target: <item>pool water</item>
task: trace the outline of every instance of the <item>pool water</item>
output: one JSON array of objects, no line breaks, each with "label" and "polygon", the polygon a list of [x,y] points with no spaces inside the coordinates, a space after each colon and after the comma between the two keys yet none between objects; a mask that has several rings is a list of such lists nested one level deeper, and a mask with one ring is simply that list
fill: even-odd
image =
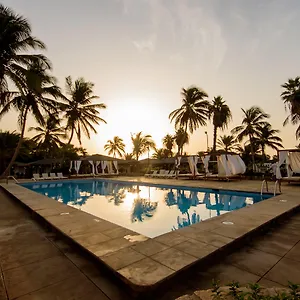
[{"label": "pool water", "polygon": [[261,195],[257,193],[236,192],[223,190],[201,189],[174,186],[154,185],[150,185],[145,183],[129,182],[120,182],[105,180],[92,180],[61,181],[57,181],[50,183],[27,183],[22,185],[27,188],[71,206],[139,233],[152,238],[171,231],[197,223],[202,221],[255,203],[271,197],[269,194]]}]

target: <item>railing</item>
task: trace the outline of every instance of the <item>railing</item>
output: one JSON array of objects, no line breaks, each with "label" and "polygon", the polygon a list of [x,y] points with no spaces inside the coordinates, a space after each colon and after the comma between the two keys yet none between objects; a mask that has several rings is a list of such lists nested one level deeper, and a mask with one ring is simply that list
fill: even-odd
[{"label": "railing", "polygon": [[6,182],[8,185],[8,180],[11,178],[12,179],[17,183],[19,183],[19,181],[13,176],[7,176],[6,178]]},{"label": "railing", "polygon": [[263,180],[261,186],[261,194],[262,196],[263,192],[264,185],[266,185],[266,189],[268,193],[268,184],[266,180]]},{"label": "railing", "polygon": [[276,180],[274,187],[274,196],[276,196],[276,195],[277,185],[279,189],[279,193],[281,193],[281,184],[279,180]]}]

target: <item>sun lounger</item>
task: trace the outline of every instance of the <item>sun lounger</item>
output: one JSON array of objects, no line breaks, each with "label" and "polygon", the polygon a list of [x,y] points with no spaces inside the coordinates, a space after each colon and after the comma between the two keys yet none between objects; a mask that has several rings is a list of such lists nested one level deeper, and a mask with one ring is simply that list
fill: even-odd
[{"label": "sun lounger", "polygon": [[40,177],[40,175],[36,173],[34,173],[33,176],[32,180],[36,181],[40,180],[44,180],[44,178]]},{"label": "sun lounger", "polygon": [[169,176],[169,171],[168,170],[164,170],[164,172],[158,175],[158,178],[167,178],[168,174]]},{"label": "sun lounger", "polygon": [[42,173],[42,178],[45,180],[50,179],[51,181],[51,179],[48,174],[49,173]]},{"label": "sun lounger", "polygon": [[166,178],[175,178],[176,177],[175,170],[171,170],[169,173],[169,174],[166,175]]},{"label": "sun lounger", "polygon": [[143,176],[148,177],[152,177],[152,176],[157,174],[158,171],[156,170],[151,173],[147,173]]},{"label": "sun lounger", "polygon": [[62,173],[57,173],[57,177],[60,179],[67,179],[67,177],[64,177]]},{"label": "sun lounger", "polygon": [[59,179],[59,177],[55,175],[57,174],[53,173],[50,173],[50,178],[53,179]]}]

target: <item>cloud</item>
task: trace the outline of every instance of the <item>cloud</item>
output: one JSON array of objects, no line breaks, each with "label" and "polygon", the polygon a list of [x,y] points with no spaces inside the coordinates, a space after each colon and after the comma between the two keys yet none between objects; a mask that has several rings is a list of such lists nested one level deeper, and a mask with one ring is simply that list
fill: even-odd
[{"label": "cloud", "polygon": [[184,58],[182,55],[183,54],[177,53],[173,53],[175,54],[171,54],[169,58],[172,62],[175,62],[179,63],[183,62]]},{"label": "cloud", "polygon": [[138,51],[143,52],[151,52],[155,51],[156,45],[156,35],[154,34],[153,34],[146,39],[144,39],[137,41],[133,41],[133,45],[137,48]]}]

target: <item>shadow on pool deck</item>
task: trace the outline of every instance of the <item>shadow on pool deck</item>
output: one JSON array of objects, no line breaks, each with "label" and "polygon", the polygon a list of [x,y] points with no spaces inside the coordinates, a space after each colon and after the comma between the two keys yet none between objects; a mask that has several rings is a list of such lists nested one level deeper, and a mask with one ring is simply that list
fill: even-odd
[{"label": "shadow on pool deck", "polygon": [[[0,262],[1,266],[0,291],[0,299],[20,299],[24,300],[37,299],[55,299],[55,296],[65,299],[132,299],[124,285],[84,255],[78,249],[40,227],[20,205],[0,191]],[[284,286],[290,281],[300,284],[300,214],[298,214],[276,228],[228,256],[220,263],[215,264],[205,270],[196,268],[185,274],[183,278],[174,279],[170,284],[162,286],[150,299],[174,299],[186,294],[192,295],[190,299],[196,299],[195,290],[211,288],[212,279],[218,279],[222,285],[234,280],[244,284],[251,282],[258,282],[265,286]],[[187,243],[187,247],[193,249],[193,245]]]}]

